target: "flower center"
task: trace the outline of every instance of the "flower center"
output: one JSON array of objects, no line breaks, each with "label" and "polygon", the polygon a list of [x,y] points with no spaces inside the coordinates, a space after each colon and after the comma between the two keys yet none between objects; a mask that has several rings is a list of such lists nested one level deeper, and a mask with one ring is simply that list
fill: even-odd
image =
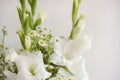
[{"label": "flower center", "polygon": [[31,32],[30,35],[34,35],[34,32]]},{"label": "flower center", "polygon": [[44,45],[44,43],[45,42],[41,41],[40,44]]},{"label": "flower center", "polygon": [[73,80],[73,78],[69,78],[68,80]]},{"label": "flower center", "polygon": [[62,80],[62,77],[60,77],[56,80]]},{"label": "flower center", "polygon": [[34,77],[36,74],[35,69],[37,68],[35,66],[30,68],[30,72]]}]

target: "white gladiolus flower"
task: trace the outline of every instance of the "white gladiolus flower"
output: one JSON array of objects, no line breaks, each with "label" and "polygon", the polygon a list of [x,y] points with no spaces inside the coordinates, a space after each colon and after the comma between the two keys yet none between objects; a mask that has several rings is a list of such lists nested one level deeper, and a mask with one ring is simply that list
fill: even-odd
[{"label": "white gladiolus flower", "polygon": [[50,58],[50,61],[55,64],[67,66],[67,68],[74,74],[72,75],[70,74],[63,69],[60,69],[59,74],[60,74],[65,77],[64,80],[88,80],[89,77],[88,76],[87,72],[86,72],[84,64],[85,62],[84,58],[81,56],[83,52],[90,49],[91,47],[91,36],[84,36],[79,39],[77,39],[71,40],[63,39],[62,43],[61,40],[58,40],[61,42],[59,42],[56,44],[54,49],[55,53],[52,54]]},{"label": "white gladiolus flower", "polygon": [[89,50],[91,47],[91,43],[92,39],[91,36],[88,36],[86,35],[84,36],[79,39],[72,40],[68,40],[64,46],[63,44],[63,52],[62,53],[66,59],[73,60],[71,59],[76,58],[77,60],[77,56],[78,58],[81,54],[82,53],[85,51]]},{"label": "white gladiolus flower", "polygon": [[29,50],[31,46],[31,38],[28,36],[26,36],[25,39],[25,46],[27,50]]},{"label": "white gladiolus flower", "polygon": [[72,75],[70,74],[63,69],[60,69],[58,73],[59,75],[60,73],[61,78],[63,75],[64,77],[63,76],[64,79],[65,80],[89,80],[89,77],[86,71],[85,66],[85,60],[81,55],[80,58],[76,60],[70,61],[70,62],[67,66],[69,70],[74,74]]},{"label": "white gladiolus flower", "polygon": [[[8,59],[5,59],[11,61],[15,62],[18,70],[18,74],[13,73],[6,69],[5,72],[4,72],[7,78],[7,80],[44,80],[48,77],[50,76],[50,72],[49,74],[45,69],[45,67],[43,61],[42,55],[40,51],[35,52],[31,53],[27,52],[29,51],[24,51],[23,53],[19,55],[13,51],[14,52],[9,53],[6,58]],[[14,56],[14,54],[18,55],[14,57],[14,59],[13,58],[12,56],[10,60],[9,54],[10,55],[13,55]]]},{"label": "white gladiolus flower", "polygon": [[[56,52],[51,55],[51,60],[50,58],[51,62],[56,63],[57,62],[61,63],[61,61],[62,60],[62,62],[69,62],[66,60],[69,60],[78,59],[81,54],[85,51],[90,49],[91,47],[91,40],[92,40],[91,36],[84,36],[79,39],[71,40],[67,40],[65,39],[61,42],[59,42],[55,44],[55,46],[54,51]],[[60,60],[61,59],[57,59],[58,57],[60,58],[62,59]],[[60,39],[59,41],[61,41]],[[56,61],[54,60],[56,59]]]}]

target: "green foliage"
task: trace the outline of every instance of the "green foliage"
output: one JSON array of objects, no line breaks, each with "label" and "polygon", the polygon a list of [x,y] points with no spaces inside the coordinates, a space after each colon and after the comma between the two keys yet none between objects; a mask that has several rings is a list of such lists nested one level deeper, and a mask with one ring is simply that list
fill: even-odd
[{"label": "green foliage", "polygon": [[19,8],[17,8],[18,13],[21,24],[24,25],[24,15],[21,9]]},{"label": "green foliage", "polygon": [[9,62],[9,60],[6,64],[6,68],[11,72],[17,74],[18,72],[17,66],[16,66],[15,62]]},{"label": "green foliage", "polygon": [[28,2],[31,8],[31,12],[34,17],[36,10],[37,0],[28,0]]},{"label": "green foliage", "polygon": [[41,18],[39,18],[35,21],[34,28],[34,30],[37,26],[41,25],[42,22]]},{"label": "green foliage", "polygon": [[5,73],[4,75],[5,63],[5,55],[4,54],[0,52],[0,80],[5,80],[6,78]]},{"label": "green foliage", "polygon": [[21,5],[22,9],[22,12],[25,12],[26,6],[26,0],[20,0]]},{"label": "green foliage", "polygon": [[36,22],[35,20],[34,22],[34,17],[36,10],[36,6],[37,0],[27,0],[29,4],[29,5],[31,8],[30,12],[27,8],[26,4],[26,0],[19,0],[21,5],[21,8],[17,8],[18,13],[21,24],[23,31],[24,32],[19,31],[17,32],[18,34],[23,48],[25,49],[25,36],[29,34],[28,33],[31,31],[29,30],[35,30],[37,26],[39,26],[42,22],[40,18],[37,18]]},{"label": "green foliage", "polygon": [[31,7],[32,14],[34,17],[36,10],[36,6],[37,0],[32,0]]}]

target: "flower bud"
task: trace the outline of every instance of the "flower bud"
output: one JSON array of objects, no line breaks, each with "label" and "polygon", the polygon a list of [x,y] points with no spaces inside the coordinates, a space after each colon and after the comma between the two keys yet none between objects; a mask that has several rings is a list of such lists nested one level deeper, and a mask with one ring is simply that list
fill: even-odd
[{"label": "flower bud", "polygon": [[31,47],[31,38],[28,36],[26,36],[25,39],[25,46],[28,51]]},{"label": "flower bud", "polygon": [[73,39],[77,38],[82,31],[83,31],[85,22],[85,16],[86,15],[82,14],[77,21],[75,25],[72,30],[70,38]]},{"label": "flower bud", "polygon": [[39,12],[39,15],[38,15],[41,19],[43,22],[44,20],[47,16],[47,13],[43,12]]}]

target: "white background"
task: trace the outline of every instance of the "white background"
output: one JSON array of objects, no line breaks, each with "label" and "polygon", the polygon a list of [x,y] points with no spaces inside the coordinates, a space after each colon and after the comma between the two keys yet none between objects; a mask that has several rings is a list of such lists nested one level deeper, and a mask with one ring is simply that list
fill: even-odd
[{"label": "white background", "polygon": [[[80,11],[80,13],[82,12],[86,13],[87,17],[86,24],[84,31],[85,34],[92,34],[93,36],[93,44],[92,48],[89,52],[85,53],[86,59],[86,66],[90,76],[90,80],[120,80],[120,35],[120,0],[83,0]],[[68,36],[71,29],[71,16],[72,4],[72,0],[38,0],[38,6],[37,10],[42,11],[46,11],[48,14],[48,16],[42,25],[45,26],[49,27],[53,29],[53,33],[57,36],[63,35]],[[16,7],[19,6],[19,0],[0,0],[0,29],[1,27],[1,26],[6,25],[8,30],[9,35],[7,38],[6,42],[8,46],[13,47],[20,47],[20,42],[17,35],[15,34],[18,27],[20,27],[20,24],[19,19],[17,13]],[[1,38],[1,32],[0,34],[0,40]]]}]

